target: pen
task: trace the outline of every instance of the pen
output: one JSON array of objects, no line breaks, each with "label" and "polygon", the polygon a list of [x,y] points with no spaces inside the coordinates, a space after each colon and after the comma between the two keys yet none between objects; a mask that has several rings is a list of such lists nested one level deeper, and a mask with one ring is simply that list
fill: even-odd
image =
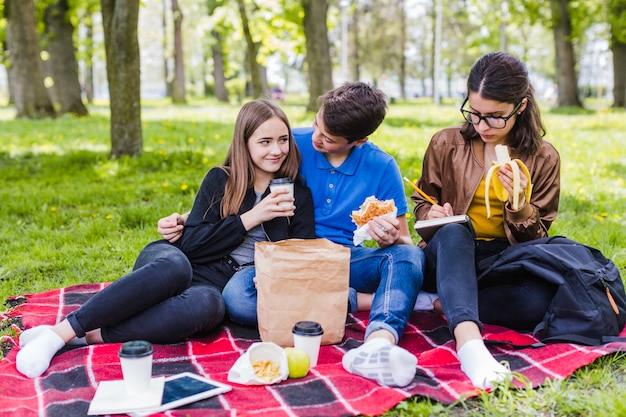
[{"label": "pen", "polygon": [[404,180],[407,182],[420,194],[429,202],[433,205],[438,205],[436,202],[423,191],[419,188],[411,181],[406,177],[404,177]]}]

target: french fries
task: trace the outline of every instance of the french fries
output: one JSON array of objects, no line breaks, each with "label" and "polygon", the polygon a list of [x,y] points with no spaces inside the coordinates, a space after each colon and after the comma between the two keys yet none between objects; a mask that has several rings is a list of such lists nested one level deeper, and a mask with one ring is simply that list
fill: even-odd
[{"label": "french fries", "polygon": [[253,370],[256,376],[260,379],[267,382],[271,381],[276,378],[280,375],[279,365],[270,360],[260,360],[253,363]]}]

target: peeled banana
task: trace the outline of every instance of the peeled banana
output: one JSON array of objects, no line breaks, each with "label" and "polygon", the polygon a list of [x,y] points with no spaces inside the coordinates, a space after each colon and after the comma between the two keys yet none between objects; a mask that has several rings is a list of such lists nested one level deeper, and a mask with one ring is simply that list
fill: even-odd
[{"label": "peeled banana", "polygon": [[489,195],[492,188],[496,196],[500,201],[504,202],[508,200],[509,194],[506,188],[501,183],[497,174],[497,170],[506,165],[511,167],[513,174],[513,199],[512,210],[519,210],[520,168],[528,180],[525,189],[526,202],[530,202],[530,198],[532,190],[532,185],[530,181],[530,175],[528,169],[522,161],[518,159],[511,160],[507,145],[495,145],[496,159],[492,164],[486,175],[485,186],[485,200],[488,219],[490,216],[490,210]]}]

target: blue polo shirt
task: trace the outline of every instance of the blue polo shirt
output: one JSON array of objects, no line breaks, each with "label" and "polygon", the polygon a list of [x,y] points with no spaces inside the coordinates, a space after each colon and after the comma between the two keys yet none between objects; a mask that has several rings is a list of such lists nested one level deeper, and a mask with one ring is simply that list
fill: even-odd
[{"label": "blue polo shirt", "polygon": [[293,134],[302,155],[302,163],[300,171],[312,192],[315,211],[316,235],[320,238],[325,238],[342,245],[353,245],[353,233],[357,226],[350,217],[353,211],[358,210],[366,198],[373,195],[380,200],[393,199],[398,210],[397,215],[405,215],[408,211],[408,205],[399,167],[393,158],[376,145],[368,141],[361,145],[353,147],[351,153],[341,166],[335,168],[329,163],[324,154],[314,150],[312,143],[313,128],[294,128]]}]

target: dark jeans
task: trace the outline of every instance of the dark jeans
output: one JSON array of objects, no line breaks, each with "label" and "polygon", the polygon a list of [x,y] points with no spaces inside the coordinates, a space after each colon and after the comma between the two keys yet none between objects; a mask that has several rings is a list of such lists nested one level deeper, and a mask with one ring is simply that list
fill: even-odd
[{"label": "dark jeans", "polygon": [[148,244],[138,256],[132,272],[114,282],[96,294],[77,310],[66,317],[78,337],[83,337],[86,332],[100,328],[103,340],[110,343],[141,339],[156,343],[169,343],[181,341],[187,337],[214,329],[222,322],[225,314],[225,308],[220,289],[204,284],[192,285],[193,272],[192,267],[184,253],[166,241],[162,240]]},{"label": "dark jeans", "polygon": [[504,240],[482,241],[475,241],[466,227],[458,224],[450,224],[439,229],[425,248],[426,265],[423,289],[429,292],[437,292],[451,333],[458,324],[465,321],[473,321],[482,329],[482,322],[499,325],[518,330],[531,330],[543,317],[554,294],[555,287],[543,280],[530,277],[514,277],[490,281],[479,288],[477,283],[478,263],[482,260],[500,252],[510,245]]}]

